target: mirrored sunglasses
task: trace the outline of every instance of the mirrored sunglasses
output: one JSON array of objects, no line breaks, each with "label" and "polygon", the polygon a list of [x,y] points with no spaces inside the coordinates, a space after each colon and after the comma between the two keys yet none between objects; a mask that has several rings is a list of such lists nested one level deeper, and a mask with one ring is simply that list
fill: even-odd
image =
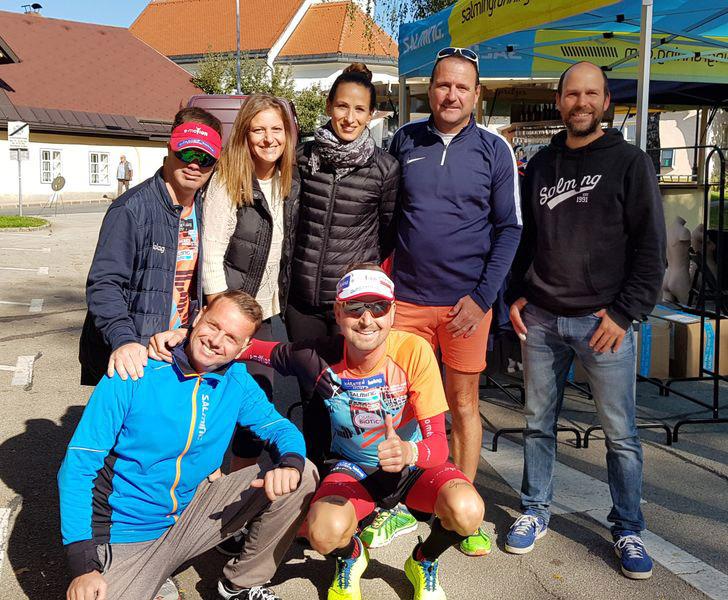
[{"label": "mirrored sunglasses", "polygon": [[475,64],[477,69],[479,66],[479,61],[477,53],[470,49],[457,47],[447,47],[442,49],[437,53],[436,60],[440,60],[444,58],[456,55],[459,55]]},{"label": "mirrored sunglasses", "polygon": [[342,310],[349,316],[360,317],[368,310],[373,317],[376,318],[386,315],[390,310],[393,304],[392,302],[386,300],[371,302],[354,301],[342,301]]},{"label": "mirrored sunglasses", "polygon": [[188,148],[190,149],[185,149],[175,152],[175,156],[184,163],[189,164],[195,161],[203,168],[212,166],[216,163],[216,159],[212,156],[198,149]]}]

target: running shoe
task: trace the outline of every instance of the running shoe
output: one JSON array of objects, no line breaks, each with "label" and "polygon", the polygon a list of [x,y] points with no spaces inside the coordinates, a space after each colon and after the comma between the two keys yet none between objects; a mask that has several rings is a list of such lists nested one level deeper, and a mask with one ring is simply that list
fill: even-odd
[{"label": "running shoe", "polygon": [[354,539],[359,548],[359,555],[355,558],[346,558],[336,557],[336,569],[334,579],[328,590],[328,600],[361,600],[360,579],[367,567],[369,560],[368,552],[358,537],[354,536]]},{"label": "running shoe", "polygon": [[490,537],[479,527],[477,531],[460,542],[458,549],[465,555],[474,557],[488,555],[491,551],[492,547]]},{"label": "running shoe", "polygon": [[534,548],[535,542],[547,533],[547,526],[543,518],[539,516],[528,514],[522,514],[511,526],[506,538],[505,549],[507,552],[517,554],[524,554],[529,552]]},{"label": "running shoe", "polygon": [[616,554],[620,559],[622,573],[628,578],[640,580],[650,578],[652,574],[653,562],[647,552],[643,542],[636,532],[627,530],[621,530],[614,533],[614,549]]},{"label": "running shoe", "polygon": [[364,545],[370,548],[379,548],[388,545],[395,538],[399,536],[404,535],[417,529],[417,521],[413,515],[403,506],[398,506],[390,510],[381,510],[377,515],[371,524],[362,530],[359,536]]},{"label": "running shoe", "polygon": [[163,584],[154,597],[154,600],[179,600],[179,593],[175,584],[171,578],[168,578]]},{"label": "running shoe", "polygon": [[267,588],[263,586],[254,586],[250,588],[244,588],[238,591],[232,587],[230,582],[226,579],[222,579],[218,581],[218,597],[222,600],[280,600],[282,599]]},{"label": "running shoe", "polygon": [[439,563],[437,559],[431,562],[426,560],[420,561],[414,560],[413,555],[417,552],[417,547],[414,552],[409,556],[405,563],[405,574],[413,586],[414,590],[413,600],[446,600],[446,595],[439,583],[438,575]]}]

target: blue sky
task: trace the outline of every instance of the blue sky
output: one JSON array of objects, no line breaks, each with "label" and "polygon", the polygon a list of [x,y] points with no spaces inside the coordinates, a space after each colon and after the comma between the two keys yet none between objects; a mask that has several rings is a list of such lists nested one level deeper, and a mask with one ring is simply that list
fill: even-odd
[{"label": "blue sky", "polygon": [[[150,0],[35,0],[43,6],[41,13],[45,16],[70,20],[126,27],[130,26]],[[15,12],[23,12],[21,7],[25,4],[32,4],[33,0],[0,0],[0,10]]]}]

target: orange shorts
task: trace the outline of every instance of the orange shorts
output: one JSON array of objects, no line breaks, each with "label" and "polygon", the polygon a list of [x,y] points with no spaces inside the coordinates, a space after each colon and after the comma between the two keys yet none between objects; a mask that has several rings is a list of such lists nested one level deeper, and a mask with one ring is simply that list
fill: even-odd
[{"label": "orange shorts", "polygon": [[479,373],[485,369],[488,337],[492,316],[492,310],[488,311],[474,332],[468,338],[463,335],[453,339],[452,334],[446,330],[446,326],[453,319],[448,314],[452,306],[421,306],[397,300],[394,325],[395,329],[415,333],[427,340],[435,352],[440,351],[443,363],[455,370],[466,373]]}]

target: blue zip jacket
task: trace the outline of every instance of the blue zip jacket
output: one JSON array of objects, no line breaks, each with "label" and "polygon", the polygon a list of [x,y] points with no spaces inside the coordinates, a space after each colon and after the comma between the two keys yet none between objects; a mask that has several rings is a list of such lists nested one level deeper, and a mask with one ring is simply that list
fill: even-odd
[{"label": "blue zip jacket", "polygon": [[[106,370],[110,352],[131,341],[146,345],[152,335],[169,328],[173,297],[181,207],[173,203],[159,169],[155,175],[125,193],[111,204],[103,220],[94,257],[89,272],[86,287],[87,313],[79,345],[79,357],[82,367],[82,384],[95,385]],[[192,318],[202,295],[201,285],[202,245],[199,243],[195,291],[189,313]],[[194,204],[199,228],[201,222],[199,191]]]},{"label": "blue zip jacket", "polygon": [[200,482],[220,467],[236,423],[251,429],[256,436],[269,443],[278,466],[288,466],[303,470],[305,453],[303,437],[296,427],[278,413],[241,363],[234,363],[216,372],[199,375],[190,368],[184,350],[175,350],[175,364],[169,364],[150,359],[143,378],[136,381],[104,377],[94,391],[69,445],[58,476],[62,535],[73,577],[99,568],[96,545],[147,541],[156,539],[172,526],[191,501]]},{"label": "blue zip jacket", "polygon": [[521,219],[517,169],[512,149],[504,138],[477,125],[472,117],[468,125],[455,136],[446,148],[431,119],[408,123],[399,129],[392,140],[390,151],[399,161],[401,167],[400,208],[393,273],[398,299],[424,306],[451,306],[468,294],[485,312],[492,306],[509,270],[518,246],[522,224]]}]

